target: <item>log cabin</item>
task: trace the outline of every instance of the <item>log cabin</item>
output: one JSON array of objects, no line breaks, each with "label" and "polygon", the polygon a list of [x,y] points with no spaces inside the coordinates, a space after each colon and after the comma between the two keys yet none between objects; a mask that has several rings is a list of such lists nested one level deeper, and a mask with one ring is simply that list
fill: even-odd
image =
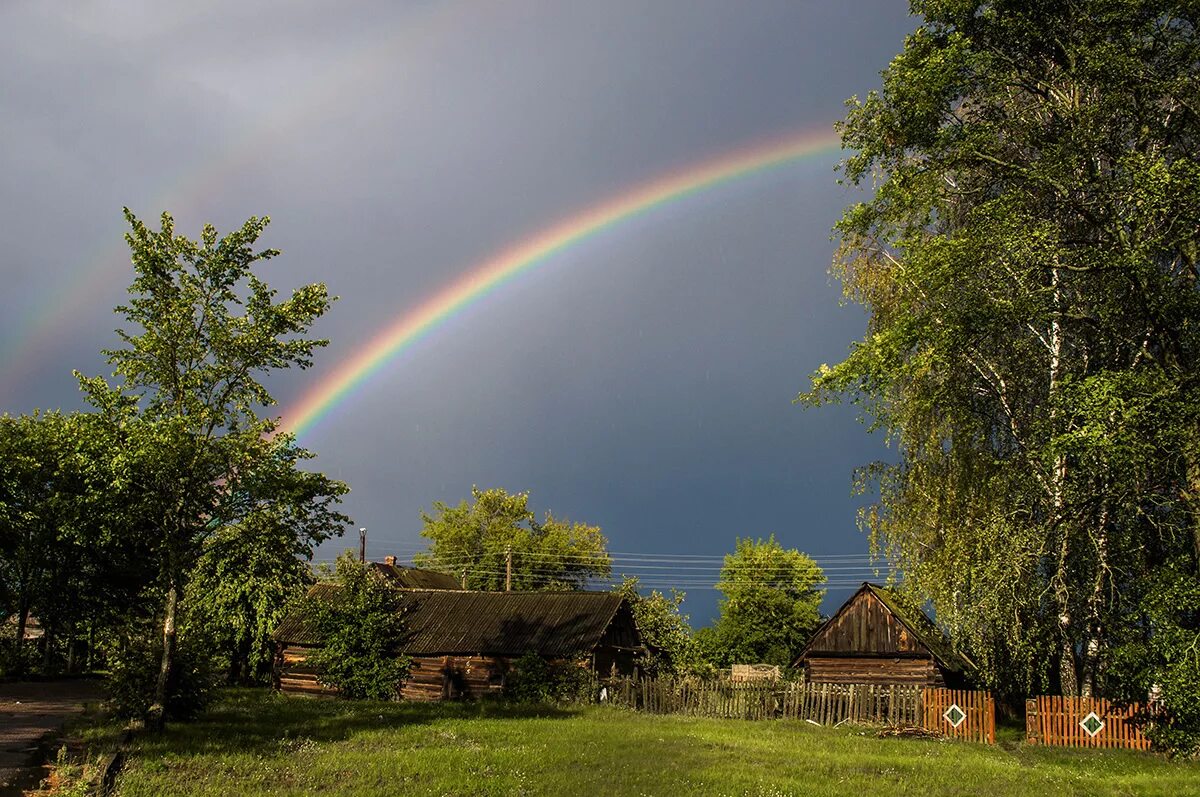
[{"label": "log cabin", "polygon": [[[614,593],[573,591],[547,592],[486,592],[459,590],[399,588],[404,597],[397,622],[404,624],[404,653],[414,661],[408,678],[399,685],[398,696],[406,700],[439,700],[501,693],[513,662],[529,652],[554,661],[573,660],[599,674],[630,674],[645,650],[628,602]],[[315,671],[307,663],[308,654],[320,644],[300,611],[293,611],[276,630],[276,687],[285,692],[332,693],[318,682]],[[338,585],[324,582],[313,587],[309,595],[333,597]]]},{"label": "log cabin", "polygon": [[910,607],[894,590],[865,582],[814,634],[792,666],[804,669],[807,681],[815,683],[877,684],[912,684],[961,688],[975,666],[964,656],[954,651],[946,637],[922,610]]}]

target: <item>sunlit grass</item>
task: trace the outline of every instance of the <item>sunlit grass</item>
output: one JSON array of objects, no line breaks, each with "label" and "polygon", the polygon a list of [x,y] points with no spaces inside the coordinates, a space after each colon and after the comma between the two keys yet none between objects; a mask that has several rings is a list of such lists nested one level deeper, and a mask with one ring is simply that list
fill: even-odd
[{"label": "sunlit grass", "polygon": [[1013,744],[994,746],[913,739],[880,739],[864,729],[826,729],[791,721],[753,722],[654,716],[601,707],[570,709],[517,707],[494,703],[458,704],[357,703],[285,697],[259,691],[232,691],[198,721],[171,726],[163,736],[140,736],[119,783],[120,795],[283,795],[319,793],[326,795],[877,795],[1050,795],[1200,794],[1200,764],[1173,762],[1147,754],[1049,749]]}]

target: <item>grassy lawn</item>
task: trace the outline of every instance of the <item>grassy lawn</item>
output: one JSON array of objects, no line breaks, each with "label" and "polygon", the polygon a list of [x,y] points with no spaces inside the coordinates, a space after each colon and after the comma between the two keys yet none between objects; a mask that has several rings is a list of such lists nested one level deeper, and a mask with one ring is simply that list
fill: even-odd
[{"label": "grassy lawn", "polygon": [[926,795],[1200,795],[1200,764],[1171,762],[1148,754],[1045,749],[1009,743],[994,747],[955,742],[914,739],[880,739],[862,729],[824,729],[793,721],[746,722],[643,715],[605,707],[575,709],[525,708],[492,703],[450,704],[353,703],[280,696],[261,691],[231,691],[197,722],[173,725],[165,735],[140,737],[118,785],[122,797],[146,795],[471,795],[850,795],[899,794]]}]

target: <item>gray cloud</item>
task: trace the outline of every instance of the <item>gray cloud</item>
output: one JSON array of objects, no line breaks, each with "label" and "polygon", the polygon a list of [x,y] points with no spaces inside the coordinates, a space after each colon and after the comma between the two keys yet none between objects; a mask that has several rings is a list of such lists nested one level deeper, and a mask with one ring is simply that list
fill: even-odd
[{"label": "gray cloud", "polygon": [[[205,220],[227,229],[253,213],[273,216],[268,242],[286,251],[265,273],[278,288],[324,279],[341,299],[317,331],[333,340],[311,372],[278,375],[271,383],[285,406],[394,319],[489,255],[631,185],[768,136],[833,124],[847,96],[870,90],[912,23],[897,2],[621,2],[596,4],[455,2],[410,4],[246,3],[7,4],[0,11],[0,279],[0,410],[79,405],[70,368],[99,373],[128,276],[119,207],[151,217],[168,208],[193,236]],[[860,312],[840,307],[828,277],[829,229],[846,201],[827,161],[800,164],[661,209],[568,252],[464,313],[398,359],[309,436],[320,466],[353,484],[348,510],[371,531],[373,554],[416,543],[419,508],[465,496],[472,483],[531,490],[535,505],[605,526],[615,550],[722,553],[736,536],[776,532],[788,543],[819,553],[862,552],[849,493],[850,468],[881,453],[846,409],[801,412],[789,402],[816,364],[837,359],[864,322]],[[713,610],[713,593],[695,592],[688,605],[700,620]]]}]

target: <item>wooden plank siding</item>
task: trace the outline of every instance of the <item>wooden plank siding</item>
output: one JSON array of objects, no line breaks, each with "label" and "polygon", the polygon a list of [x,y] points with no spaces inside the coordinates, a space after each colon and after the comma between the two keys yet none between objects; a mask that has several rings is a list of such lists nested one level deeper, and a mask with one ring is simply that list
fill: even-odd
[{"label": "wooden plank siding", "polygon": [[808,646],[808,655],[817,657],[822,653],[854,653],[883,655],[905,654],[930,655],[929,651],[901,621],[871,592],[865,591],[821,629]]},{"label": "wooden plank siding", "polygon": [[900,597],[882,586],[865,583],[813,635],[793,665],[804,669],[808,681],[815,683],[866,684],[914,684],[935,687],[964,685],[965,673],[972,665],[953,650],[943,634],[924,613],[903,603]]},{"label": "wooden plank siding", "polygon": [[[1102,698],[1051,696],[1040,696],[1026,700],[1026,737],[1028,743],[1055,746],[1150,750],[1151,743],[1135,720],[1146,710],[1141,704],[1134,704],[1121,708]],[[1106,725],[1094,736],[1090,736],[1080,724],[1093,711]]]},{"label": "wooden plank siding", "polygon": [[[508,671],[522,656],[532,653],[548,661],[576,661],[600,674],[630,674],[646,651],[628,602],[620,596],[609,592],[562,591],[497,593],[459,590],[400,588],[401,609],[397,614],[401,649],[415,662],[409,677],[397,687],[398,697],[416,700],[433,700],[483,696],[502,691]],[[303,607],[290,612],[273,632],[277,647],[277,685],[284,691],[325,692],[316,681],[315,672],[304,663],[304,650],[320,646],[320,638]],[[336,583],[321,582],[309,589],[309,600],[334,600],[340,588]]]}]

